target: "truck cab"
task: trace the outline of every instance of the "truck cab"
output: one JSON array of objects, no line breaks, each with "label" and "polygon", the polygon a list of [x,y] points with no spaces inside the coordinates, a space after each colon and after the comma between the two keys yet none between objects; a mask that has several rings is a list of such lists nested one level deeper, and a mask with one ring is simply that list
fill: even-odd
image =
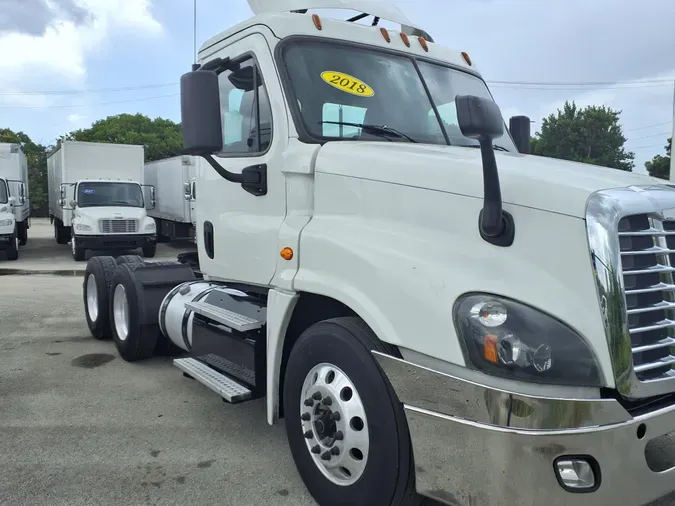
[{"label": "truck cab", "polygon": [[9,186],[8,182],[4,178],[0,178],[0,250],[4,250],[7,260],[17,260],[20,240],[16,225],[14,209],[16,204],[18,203],[16,197],[10,196]]},{"label": "truck cab", "polygon": [[[98,257],[88,262],[84,286],[85,314],[93,337],[112,337],[122,358],[133,361],[150,358],[161,341],[186,353],[173,364],[230,403],[265,397],[268,424],[284,419],[289,446],[299,474],[318,505],[418,505],[428,498],[443,504],[536,505],[642,505],[675,491],[675,461],[656,460],[651,449],[675,430],[675,189],[645,175],[528,155],[529,118],[505,120],[469,54],[442,47],[388,2],[376,0],[249,0],[255,17],[208,40],[200,49],[198,64],[181,78],[182,127],[185,153],[198,157],[196,206],[199,277],[185,264],[122,263]],[[307,9],[358,8],[362,13],[346,20]],[[381,18],[400,25],[400,30],[378,26]]]},{"label": "truck cab", "polygon": [[141,248],[145,257],[154,257],[156,247],[154,219],[147,215],[146,207],[154,207],[154,190],[150,189],[149,202],[147,202],[143,186],[137,182],[112,180],[93,179],[62,185],[63,195],[60,203],[66,211],[72,212],[71,225],[71,246],[74,258],[78,260],[84,260],[86,250],[112,250],[116,249],[129,250]]}]

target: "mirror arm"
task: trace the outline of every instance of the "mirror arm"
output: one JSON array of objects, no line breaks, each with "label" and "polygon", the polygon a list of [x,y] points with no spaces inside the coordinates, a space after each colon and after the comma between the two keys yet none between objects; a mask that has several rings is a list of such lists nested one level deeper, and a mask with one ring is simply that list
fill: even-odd
[{"label": "mirror arm", "polygon": [[482,238],[494,245],[506,247],[513,243],[515,235],[515,223],[511,214],[503,209],[499,177],[492,139],[488,137],[480,137],[479,142],[481,151],[483,166],[484,200],[483,208],[479,214],[479,231]]},{"label": "mirror arm", "polygon": [[267,194],[267,164],[261,164],[244,168],[241,173],[234,173],[227,170],[218,163],[212,155],[202,155],[205,160],[210,164],[217,173],[227,181],[241,184],[242,188],[248,192],[256,196],[262,196]]}]

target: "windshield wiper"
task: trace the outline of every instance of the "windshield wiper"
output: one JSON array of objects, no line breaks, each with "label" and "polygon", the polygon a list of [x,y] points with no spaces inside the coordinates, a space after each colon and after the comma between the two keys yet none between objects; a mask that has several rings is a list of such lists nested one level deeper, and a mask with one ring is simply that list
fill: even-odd
[{"label": "windshield wiper", "polygon": [[[499,151],[503,151],[508,152],[510,151],[506,148],[502,146],[498,145],[493,145],[493,149]],[[480,148],[480,145],[459,145],[455,144],[454,146],[461,147]]]},{"label": "windshield wiper", "polygon": [[407,140],[412,143],[416,143],[418,142],[408,135],[401,132],[391,127],[384,125],[367,124],[337,121],[321,121],[320,124],[330,124],[355,127],[360,128],[365,132],[372,135],[378,135],[387,138],[391,135],[395,136],[395,137]]}]

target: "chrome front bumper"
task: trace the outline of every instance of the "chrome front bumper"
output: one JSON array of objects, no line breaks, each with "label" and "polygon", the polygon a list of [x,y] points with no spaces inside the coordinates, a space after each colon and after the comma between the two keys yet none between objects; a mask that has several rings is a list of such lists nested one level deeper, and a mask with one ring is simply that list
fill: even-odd
[{"label": "chrome front bumper", "polygon": [[[413,446],[416,470],[416,485],[419,493],[448,505],[495,506],[553,506],[573,504],[580,506],[641,506],[675,491],[675,467],[659,472],[651,471],[644,452],[650,440],[675,432],[675,404],[634,418],[617,401],[610,399],[572,399],[538,398],[498,390],[415,365],[387,355],[373,352],[404,406]],[[559,457],[582,455],[594,458],[600,467],[599,486],[594,492],[571,493],[558,484],[553,462]],[[675,454],[668,461],[675,466]]]}]

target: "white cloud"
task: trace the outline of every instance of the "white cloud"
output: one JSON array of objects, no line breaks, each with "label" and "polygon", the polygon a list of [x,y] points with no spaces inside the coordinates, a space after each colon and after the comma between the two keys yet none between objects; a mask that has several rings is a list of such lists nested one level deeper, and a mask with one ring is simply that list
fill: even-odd
[{"label": "white cloud", "polygon": [[[0,89],[7,90],[12,89],[31,90],[54,88],[54,79],[70,87],[74,87],[83,82],[86,75],[86,57],[91,53],[100,49],[112,32],[121,29],[132,29],[134,36],[146,36],[155,37],[162,34],[163,28],[150,12],[150,0],[77,0],[76,4],[87,13],[86,21],[80,23],[63,15],[59,9],[52,9],[53,16],[41,35],[18,31],[0,33]],[[5,95],[0,96],[0,103],[24,104],[28,103],[36,107],[54,97],[41,97],[37,95]]]},{"label": "white cloud", "polygon": [[87,119],[87,116],[82,114],[76,113],[72,113],[67,116],[67,119],[70,123],[75,124],[79,124],[83,121]]}]

